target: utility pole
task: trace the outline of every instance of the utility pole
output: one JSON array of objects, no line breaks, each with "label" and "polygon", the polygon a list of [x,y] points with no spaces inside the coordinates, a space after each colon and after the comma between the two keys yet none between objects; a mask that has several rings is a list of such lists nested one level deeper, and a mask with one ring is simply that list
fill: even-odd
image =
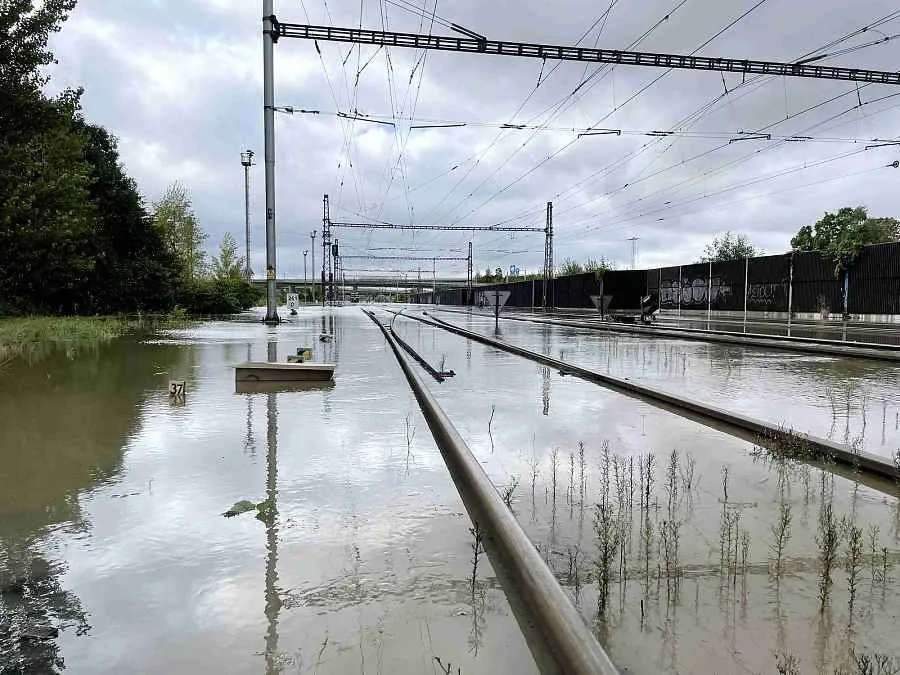
[{"label": "utility pole", "polygon": [[244,168],[245,180],[245,268],[244,272],[246,280],[249,284],[252,278],[252,272],[250,260],[250,240],[251,236],[250,227],[250,209],[249,186],[249,168],[253,166],[252,159],[254,155],[253,151],[249,149],[241,153],[241,163]]},{"label": "utility pole", "polygon": [[631,241],[631,269],[634,270],[636,269],[637,252],[637,241],[641,238],[638,236],[634,236],[626,240]]},{"label": "utility pole", "polygon": [[311,262],[312,280],[312,300],[314,304],[316,297],[315,288],[315,276],[316,272],[315,253],[315,240],[317,235],[317,231],[313,230],[315,231],[310,232],[311,242],[311,249],[312,258]]},{"label": "utility pole", "polygon": [[263,0],[263,46],[264,94],[264,142],[266,222],[266,257],[267,307],[265,323],[276,324],[280,321],[277,312],[276,283],[275,200],[275,147],[274,124],[274,45],[279,33],[274,14],[274,0]]},{"label": "utility pole", "polygon": [[551,201],[547,201],[545,240],[544,278],[543,299],[543,307],[545,310],[553,307],[553,302],[551,296],[554,269],[553,254],[553,205]]},{"label": "utility pole", "polygon": [[325,274],[330,271],[330,252],[331,237],[330,234],[330,219],[329,198],[326,193],[323,197],[323,231],[322,244],[323,248],[322,271],[321,275],[323,295],[322,302],[324,307],[328,298],[328,292],[326,289],[326,283],[329,279]]}]

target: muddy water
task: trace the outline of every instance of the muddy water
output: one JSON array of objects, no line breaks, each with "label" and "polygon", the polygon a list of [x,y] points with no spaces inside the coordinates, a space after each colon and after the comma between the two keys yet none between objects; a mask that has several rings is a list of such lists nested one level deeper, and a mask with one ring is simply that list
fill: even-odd
[{"label": "muddy water", "polygon": [[[867,486],[850,476],[806,465],[774,462],[756,453],[753,445],[651,406],[422,324],[398,319],[398,330],[433,363],[443,359],[458,375],[432,389],[501,492],[509,495],[514,511],[616,663],[632,672],[777,672],[778,659],[798,663],[799,672],[843,673],[856,655],[900,657],[894,628],[900,587],[900,510],[894,485]],[[820,598],[827,516],[830,511],[836,526],[829,580]],[[852,528],[858,528],[858,553],[849,555]],[[549,347],[556,351],[558,338],[545,332]],[[652,480],[642,466],[650,456]],[[779,527],[783,512],[789,514],[787,526]],[[504,338],[514,332],[503,325]]]},{"label": "muddy water", "polygon": [[[891,458],[900,448],[900,395],[896,386],[900,378],[900,364],[876,361],[785,352],[687,340],[640,337],[614,333],[516,321],[501,322],[501,337],[521,346],[609,374],[642,382],[689,398],[844,443],[856,445],[875,454]],[[483,333],[493,333],[495,323],[489,317],[443,312],[441,318]]]},{"label": "muddy water", "polygon": [[[212,323],[146,340],[123,340],[108,346],[53,356],[31,366],[16,361],[0,374],[0,672],[44,672],[60,658],[71,673],[180,672],[423,673],[451,664],[454,673],[536,673],[536,667],[487,559],[481,553],[473,576],[472,527],[404,380],[376,328],[359,310],[312,311],[274,330],[253,321]],[[334,387],[276,394],[235,394],[233,364],[249,359],[283,358],[305,344],[314,347],[316,358],[337,363]],[[251,513],[227,519],[222,516],[236,501],[272,499],[274,514],[260,521]],[[185,402],[171,401],[166,390],[170,377],[188,382]],[[21,639],[50,627],[61,630],[57,639]],[[315,340],[323,329],[336,335],[331,345]]]},{"label": "muddy water", "polygon": [[[305,311],[291,323],[271,330],[251,321],[208,323],[197,328],[6,367],[0,382],[0,660],[26,659],[34,671],[61,657],[72,673],[193,672],[439,673],[449,662],[454,673],[534,673],[537,669],[487,557],[474,553],[470,522],[392,354],[377,329],[357,308]],[[752,445],[668,412],[402,318],[397,327],[429,360],[458,374],[432,389],[460,431],[616,662],[630,672],[774,672],[777,649],[800,659],[802,672],[832,672],[855,650],[898,655],[893,631],[900,566],[900,513],[895,496],[812,467],[772,465],[751,455]],[[276,394],[235,394],[232,365],[243,360],[283,359],[305,344],[315,347],[315,358],[337,363],[334,387]],[[877,524],[875,550],[858,571],[852,613],[842,539],[824,612],[819,607],[818,515],[826,503],[865,530]],[[779,576],[771,574],[773,532],[783,502],[791,505],[793,519]],[[271,500],[275,512],[261,520],[249,513],[226,520],[221,514],[238,500]],[[654,456],[650,499],[640,498],[640,456]],[[58,639],[19,641],[18,636],[48,625],[62,629]],[[185,402],[170,401],[165,388],[172,377],[188,381]],[[540,331],[531,336],[554,353],[569,338]],[[664,479],[672,450],[679,451],[675,497]],[[598,525],[621,535],[599,537],[595,529],[596,503],[609,505]],[[597,562],[602,550],[619,561],[601,578]],[[598,614],[599,579],[604,581],[605,612]],[[315,340],[323,330],[336,336],[330,345]],[[737,562],[722,554],[738,542]],[[727,465],[730,478],[725,497],[721,472]],[[613,550],[603,543],[617,538],[626,544]],[[887,549],[886,575],[879,553]],[[592,343],[585,353],[608,348]]]}]

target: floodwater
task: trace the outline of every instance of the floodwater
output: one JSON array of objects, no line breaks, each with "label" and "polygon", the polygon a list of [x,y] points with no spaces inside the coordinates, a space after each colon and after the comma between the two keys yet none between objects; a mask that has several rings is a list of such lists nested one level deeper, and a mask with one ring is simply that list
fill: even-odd
[{"label": "floodwater", "polygon": [[[566,361],[659,388],[681,396],[850,445],[884,457],[893,457],[900,449],[900,363],[790,352],[674,338],[651,337],[519,321],[500,321],[501,337],[515,344]],[[488,335],[494,332],[494,319],[485,315],[445,312],[437,314],[444,320]]]},{"label": "floodwater", "polygon": [[[900,603],[900,506],[895,485],[864,486],[857,476],[790,462],[774,462],[759,454],[753,444],[658,408],[411,320],[397,319],[397,330],[432,363],[445,359],[458,376],[433,388],[443,406],[502,493],[513,489],[512,509],[617,665],[636,673],[776,672],[778,658],[798,660],[800,672],[843,673],[855,655],[900,658],[894,626]],[[841,532],[824,604],[819,599],[821,515],[827,505]],[[560,334],[508,321],[501,326],[502,337],[520,345],[527,330],[536,331],[556,357]],[[862,550],[853,566],[853,607],[849,602],[850,575],[845,568],[851,526],[859,529]],[[775,533],[784,508],[791,513],[776,574]],[[603,613],[599,612],[601,569],[607,569]],[[489,334],[494,326],[476,317],[471,327]],[[652,456],[650,488],[640,464]],[[441,317],[465,325],[465,317],[446,314]],[[460,345],[465,344],[465,361],[458,362]]]},{"label": "floodwater", "polygon": [[[666,313],[660,313],[651,325],[664,328],[699,329],[754,334],[801,337],[822,340],[900,345],[900,325],[847,322],[837,320],[817,321],[807,319],[789,322],[781,319],[767,319],[751,318],[746,321],[740,316],[724,317],[714,316],[709,319],[697,314],[680,316],[667,309]],[[552,311],[548,315],[556,318],[589,322],[602,321],[596,309],[563,308]],[[547,316],[542,313],[524,309],[510,308],[503,311],[529,316]]]},{"label": "floodwater", "polygon": [[[40,673],[61,658],[68,672],[405,673],[529,673],[538,671],[496,574],[475,543],[464,507],[398,366],[378,329],[358,308],[305,309],[288,324],[269,329],[250,317],[54,355],[36,363],[12,362],[0,374],[0,670]],[[807,465],[784,465],[754,456],[752,444],[681,416],[402,317],[395,328],[430,361],[457,374],[431,389],[470,446],[617,665],[629,672],[775,672],[776,651],[799,659],[801,672],[832,672],[850,659],[850,651],[900,656],[893,629],[900,573],[900,509],[893,486],[872,486]],[[506,322],[502,337],[570,358],[613,358],[636,377],[641,368],[680,389],[690,380],[718,387],[725,369],[700,343],[676,342],[687,356],[609,341],[598,335]],[[283,359],[308,344],[317,360],[337,363],[334,386],[293,392],[236,394],[232,365],[247,360]],[[819,598],[818,524],[826,504],[846,523],[823,610]],[[731,366],[730,383],[753,380],[744,391],[766,401],[762,356],[747,353]],[[774,574],[772,543],[783,502],[794,514],[778,574]],[[852,576],[843,565],[852,522],[864,532],[863,555]],[[269,517],[221,515],[240,499],[273,503]],[[806,370],[806,382],[878,379],[875,372],[822,375],[836,365]],[[650,498],[643,499],[641,457],[654,456]],[[169,379],[187,380],[184,402],[168,398]],[[57,639],[19,639],[47,625],[61,629]],[[870,416],[865,447],[882,429]],[[491,333],[493,325],[473,317],[471,328]],[[666,479],[673,449],[678,453],[673,482]],[[322,331],[335,335],[332,344],[316,340]],[[771,385],[778,391],[791,373]]]},{"label": "floodwater", "polygon": [[[31,366],[17,361],[0,373],[0,590],[0,672],[44,672],[59,657],[71,673],[188,672],[271,673],[430,673],[447,664],[466,673],[536,673],[533,660],[485,556],[481,555],[473,580],[471,524],[401,374],[378,329],[358,310],[346,309],[322,318],[315,309],[274,330],[250,322],[210,323],[142,342],[124,340],[81,354],[61,354]],[[317,359],[337,363],[336,382],[332,388],[271,394],[236,395],[233,365],[249,358],[265,361],[274,346],[279,360],[308,344]],[[222,514],[239,500],[261,501],[272,498],[278,514],[267,523],[248,514],[226,519]],[[19,641],[21,632],[37,624],[63,628],[57,641]],[[184,403],[169,400],[168,379],[186,379]],[[336,335],[329,345],[316,340],[323,329]]]}]

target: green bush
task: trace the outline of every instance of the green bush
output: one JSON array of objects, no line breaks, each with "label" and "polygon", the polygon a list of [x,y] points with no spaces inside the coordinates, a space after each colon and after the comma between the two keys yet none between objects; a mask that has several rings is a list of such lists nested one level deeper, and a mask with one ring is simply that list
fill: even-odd
[{"label": "green bush", "polygon": [[181,290],[177,304],[191,314],[200,315],[212,315],[231,314],[243,311],[257,304],[260,299],[260,290],[243,280],[231,279],[196,280]]}]

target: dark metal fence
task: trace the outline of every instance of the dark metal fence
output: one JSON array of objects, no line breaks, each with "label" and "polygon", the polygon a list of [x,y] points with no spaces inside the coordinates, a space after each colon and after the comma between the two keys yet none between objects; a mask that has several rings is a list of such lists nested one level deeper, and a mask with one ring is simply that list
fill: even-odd
[{"label": "dark metal fence", "polygon": [[[736,311],[798,313],[900,314],[900,241],[865,247],[857,261],[845,272],[835,273],[835,263],[822,252],[797,252],[716,263],[702,263],[644,270],[613,270],[601,274],[589,273],[560,277],[553,280],[550,289],[550,306],[565,308],[585,308],[593,306],[590,295],[611,295],[610,310],[639,310],[642,295],[658,295],[661,309],[671,310]],[[542,307],[543,281],[539,279],[483,286],[475,290],[508,290],[512,293],[506,305],[514,307]],[[445,289],[436,293],[439,304],[466,304],[466,289]],[[430,301],[430,294],[419,296],[421,301]]]}]

